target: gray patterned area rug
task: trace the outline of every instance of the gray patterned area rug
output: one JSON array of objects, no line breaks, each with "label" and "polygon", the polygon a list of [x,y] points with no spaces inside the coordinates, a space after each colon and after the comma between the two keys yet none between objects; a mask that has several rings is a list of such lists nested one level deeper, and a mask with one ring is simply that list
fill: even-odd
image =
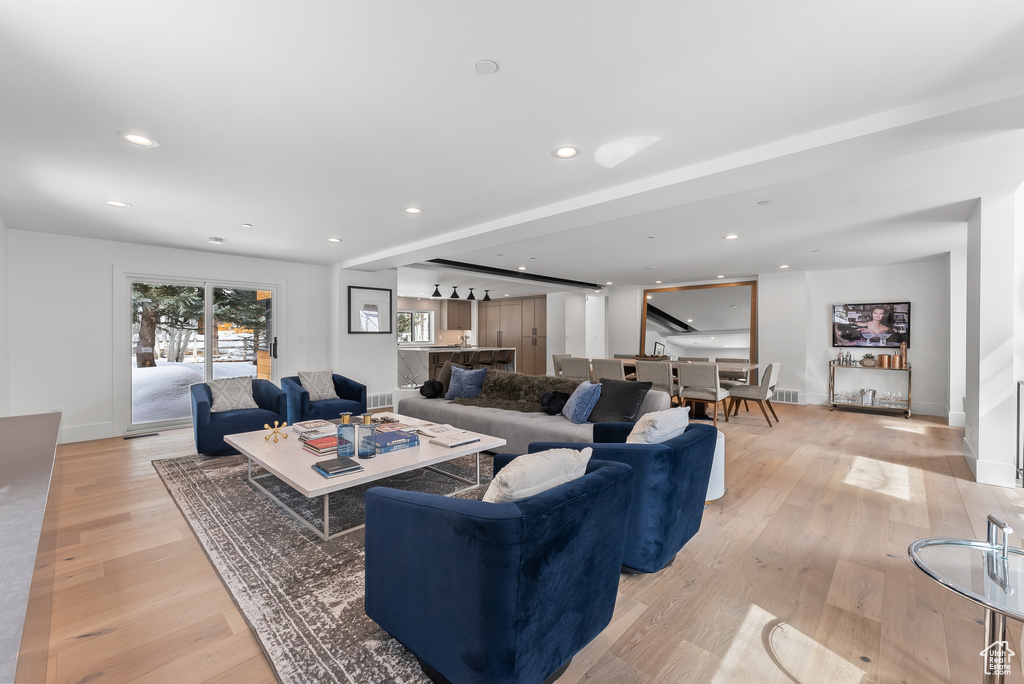
[{"label": "gray patterned area rug", "polygon": [[[363,684],[428,683],[412,655],[364,614],[364,549],[361,529],[325,543],[247,483],[244,456],[210,457],[193,456],[156,460],[153,464],[269,658],[281,683],[347,682]],[[466,486],[460,482],[428,470],[418,470],[330,495],[331,530],[363,524],[363,496],[368,487],[377,485],[446,495]],[[321,501],[306,499],[272,476],[259,481],[281,499],[286,499],[313,525],[322,526]],[[464,477],[475,476],[475,457],[466,457],[440,466]],[[458,494],[466,498],[483,496],[483,487]],[[490,474],[490,458],[481,457],[481,474]]]}]

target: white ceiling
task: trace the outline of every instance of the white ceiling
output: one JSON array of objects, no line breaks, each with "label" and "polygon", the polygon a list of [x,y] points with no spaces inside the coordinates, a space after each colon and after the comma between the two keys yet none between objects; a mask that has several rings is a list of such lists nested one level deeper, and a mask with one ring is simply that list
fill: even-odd
[{"label": "white ceiling", "polygon": [[[561,288],[407,266],[438,257],[603,284],[695,281],[772,272],[785,263],[795,270],[831,269],[925,258],[965,245],[964,222],[978,196],[1013,191],[1024,179],[1024,5],[1017,0],[988,0],[983,7],[958,0],[919,3],[738,0],[730,3],[543,1],[330,2],[326,0],[179,2],[35,0],[0,4],[0,217],[11,228],[364,269],[400,268],[400,294],[414,295],[436,282],[527,295]],[[161,142],[158,148],[140,149],[118,139],[118,131],[144,132]],[[560,161],[550,151],[564,144],[580,148],[579,157]],[[482,58],[498,62],[498,73],[481,75],[473,67]],[[109,198],[130,202],[127,210],[108,207]]]}]

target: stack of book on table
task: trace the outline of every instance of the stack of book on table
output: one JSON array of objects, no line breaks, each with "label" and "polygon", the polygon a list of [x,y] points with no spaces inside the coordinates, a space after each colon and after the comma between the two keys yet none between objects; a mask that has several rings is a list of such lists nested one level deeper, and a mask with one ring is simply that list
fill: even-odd
[{"label": "stack of book on table", "polygon": [[325,477],[334,477],[362,470],[363,468],[359,463],[348,457],[339,457],[333,459],[315,462],[312,466],[313,470]]},{"label": "stack of book on table", "polygon": [[375,433],[376,453],[381,454],[390,452],[419,445],[419,436],[415,433],[402,430],[392,430],[388,431]]}]

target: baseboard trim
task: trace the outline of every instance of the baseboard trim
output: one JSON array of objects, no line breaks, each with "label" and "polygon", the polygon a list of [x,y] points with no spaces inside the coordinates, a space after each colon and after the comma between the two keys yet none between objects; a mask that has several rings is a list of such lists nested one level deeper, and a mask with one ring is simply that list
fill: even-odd
[{"label": "baseboard trim", "polygon": [[60,443],[70,443],[109,438],[115,436],[112,423],[101,423],[84,425],[62,426],[60,430]]}]

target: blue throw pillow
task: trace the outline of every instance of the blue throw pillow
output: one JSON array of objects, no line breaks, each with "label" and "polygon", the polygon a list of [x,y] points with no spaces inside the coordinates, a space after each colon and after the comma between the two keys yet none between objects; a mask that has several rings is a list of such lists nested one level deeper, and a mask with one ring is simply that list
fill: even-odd
[{"label": "blue throw pillow", "polygon": [[577,388],[570,397],[563,408],[562,413],[572,422],[578,424],[586,422],[590,414],[599,400],[601,393],[601,385],[592,383],[584,380]]},{"label": "blue throw pillow", "polygon": [[454,366],[451,370],[451,379],[445,399],[464,398],[471,399],[476,398],[481,394],[483,381],[488,368],[469,370]]}]

